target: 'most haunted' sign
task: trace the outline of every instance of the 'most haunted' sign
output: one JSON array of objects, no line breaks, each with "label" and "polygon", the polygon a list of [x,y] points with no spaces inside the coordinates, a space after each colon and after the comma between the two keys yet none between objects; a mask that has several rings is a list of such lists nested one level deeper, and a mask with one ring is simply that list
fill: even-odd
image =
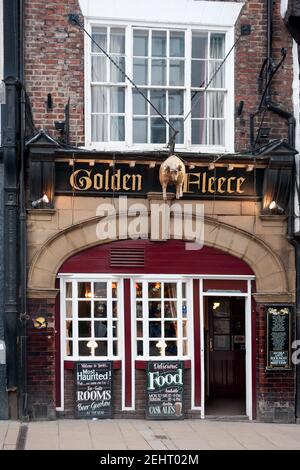
[{"label": "'most haunted' sign", "polygon": [[75,411],[76,417],[81,418],[97,417],[98,418],[110,418],[112,414],[112,363],[108,361],[103,362],[77,362],[75,370]]},{"label": "'most haunted' sign", "polygon": [[267,310],[267,369],[283,369],[290,368],[290,355],[291,347],[290,342],[291,320],[291,309],[288,307],[269,307]]},{"label": "'most haunted' sign", "polygon": [[178,419],[183,418],[183,362],[162,362],[148,362],[147,379],[147,393],[148,397],[147,418],[154,419]]}]

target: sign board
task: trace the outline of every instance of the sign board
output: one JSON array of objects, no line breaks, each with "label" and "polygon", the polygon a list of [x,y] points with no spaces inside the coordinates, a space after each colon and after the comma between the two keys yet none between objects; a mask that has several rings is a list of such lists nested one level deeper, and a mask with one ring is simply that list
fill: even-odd
[{"label": "sign board", "polygon": [[108,361],[101,362],[79,362],[75,363],[75,416],[78,418],[90,418],[94,417],[99,418],[111,418],[112,414],[112,362]]},{"label": "sign board", "polygon": [[184,384],[183,380],[184,374],[184,366],[182,361],[159,361],[157,362],[149,362],[147,372],[147,395],[148,399],[147,408],[147,418],[152,419],[182,419],[184,414],[183,405],[183,392]]},{"label": "sign board", "polygon": [[290,362],[291,356],[291,307],[272,306],[267,308],[267,369],[289,369],[291,366]]}]

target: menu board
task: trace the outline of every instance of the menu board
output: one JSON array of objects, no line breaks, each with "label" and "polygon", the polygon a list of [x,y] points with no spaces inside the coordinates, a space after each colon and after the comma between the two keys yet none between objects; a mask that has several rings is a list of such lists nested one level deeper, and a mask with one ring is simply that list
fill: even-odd
[{"label": "menu board", "polygon": [[183,405],[183,375],[183,361],[159,361],[157,362],[148,362],[147,379],[147,395],[148,399],[147,408],[147,418],[152,419],[182,419],[184,414]]},{"label": "menu board", "polygon": [[112,414],[112,362],[108,361],[104,361],[102,362],[77,362],[75,369],[75,416],[78,418],[111,418]]},{"label": "menu board", "polygon": [[290,341],[291,319],[291,311],[290,307],[279,307],[276,306],[267,308],[267,369],[286,369],[290,368],[290,356],[291,346]]}]

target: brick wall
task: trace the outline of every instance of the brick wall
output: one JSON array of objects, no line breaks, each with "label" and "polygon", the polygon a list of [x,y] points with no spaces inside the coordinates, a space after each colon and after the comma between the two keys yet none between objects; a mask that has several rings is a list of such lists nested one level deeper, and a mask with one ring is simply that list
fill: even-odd
[{"label": "brick wall", "polygon": [[[256,388],[257,392],[257,420],[267,422],[295,422],[295,375],[294,370],[288,371],[266,371],[266,307],[260,305],[257,309],[257,384]],[[293,326],[291,331],[294,331]]]},{"label": "brick wall", "polygon": [[[83,33],[69,24],[67,15],[72,12],[81,13],[77,0],[53,0],[47,3],[40,0],[25,0],[25,77],[26,87],[32,104],[35,123],[38,128],[46,128],[53,136],[60,136],[54,128],[54,120],[64,120],[64,108],[69,97],[71,106],[70,113],[70,137],[72,145],[82,145],[84,141],[84,80]],[[237,107],[240,101],[244,101],[243,114],[235,119],[235,151],[249,150],[249,115],[257,110],[261,97],[258,93],[257,79],[267,51],[267,25],[266,0],[248,0],[236,25],[236,37],[240,32],[241,24],[251,24],[251,35],[242,38],[235,49],[235,106]],[[280,16],[280,1],[275,1],[274,6],[274,18],[273,55],[276,65],[281,58],[281,47],[288,47],[288,54],[283,66],[279,71],[272,83],[273,94],[272,100],[286,110],[292,112],[292,61],[291,38]],[[263,127],[270,127],[270,139],[279,138],[287,138],[288,130],[286,121],[267,111]],[[54,108],[51,112],[46,110],[47,93],[52,93]],[[256,118],[256,129],[259,124],[261,116]]]},{"label": "brick wall", "polygon": [[[55,299],[29,299],[28,304],[28,313],[31,318],[28,324],[27,334],[28,334],[27,366],[28,394],[28,411],[30,419],[55,419],[56,415],[55,406],[55,354],[54,331],[54,321]],[[33,324],[34,319],[38,316],[45,317],[48,323],[47,328],[41,329],[36,329]]]}]

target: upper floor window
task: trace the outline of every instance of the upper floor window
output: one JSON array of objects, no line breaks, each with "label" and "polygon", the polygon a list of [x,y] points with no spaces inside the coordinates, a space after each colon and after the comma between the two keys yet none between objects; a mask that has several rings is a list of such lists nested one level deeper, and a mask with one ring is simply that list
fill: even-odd
[{"label": "upper floor window", "polygon": [[[176,140],[177,148],[192,150],[232,150],[232,95],[229,83],[233,78],[232,66],[226,62],[220,67],[228,49],[226,31],[214,31],[187,29],[165,29],[138,27],[132,25],[120,26],[95,25],[91,27],[92,37],[133,80],[145,95],[178,132]],[[150,149],[165,148],[172,134],[172,130],[143,97],[96,45],[91,40],[88,45],[90,58],[87,74],[88,78],[86,91],[87,95],[87,142],[92,148],[107,149]],[[208,89],[204,90],[209,82]]]}]

